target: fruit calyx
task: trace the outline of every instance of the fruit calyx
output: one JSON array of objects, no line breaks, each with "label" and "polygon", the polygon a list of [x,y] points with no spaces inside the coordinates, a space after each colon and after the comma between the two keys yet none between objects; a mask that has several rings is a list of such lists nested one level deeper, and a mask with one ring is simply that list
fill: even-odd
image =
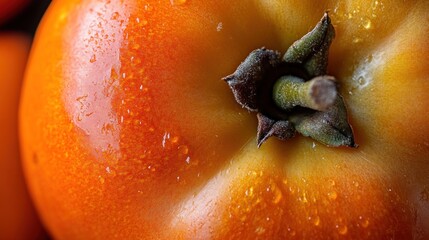
[{"label": "fruit calyx", "polygon": [[357,147],[354,141],[353,131],[347,120],[347,113],[343,99],[337,90],[337,85],[334,77],[327,75],[328,55],[330,45],[335,35],[335,31],[328,14],[326,12],[314,29],[292,44],[287,50],[283,56],[277,51],[270,50],[263,47],[252,51],[248,56],[238,67],[234,73],[224,78],[230,87],[237,102],[244,108],[252,112],[257,112],[258,123],[257,134],[257,144],[259,148],[269,137],[274,136],[282,140],[292,138],[296,132],[320,142],[328,146],[337,146]]}]

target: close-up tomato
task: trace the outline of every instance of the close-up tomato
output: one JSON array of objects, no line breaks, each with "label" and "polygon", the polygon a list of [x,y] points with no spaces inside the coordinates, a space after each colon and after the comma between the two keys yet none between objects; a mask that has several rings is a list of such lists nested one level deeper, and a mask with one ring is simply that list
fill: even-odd
[{"label": "close-up tomato", "polygon": [[0,239],[37,239],[42,236],[42,227],[31,200],[26,187],[22,170],[19,151],[18,128],[18,113],[19,95],[24,71],[31,42],[29,36],[20,33],[2,32],[0,35],[0,74],[1,78],[0,85],[0,124],[1,128],[0,143],[0,154],[1,158],[0,165]]},{"label": "close-up tomato", "polygon": [[[424,0],[400,1],[368,0],[329,1],[293,0],[253,1],[133,0],[113,1],[101,0],[60,0],[52,2],[38,29],[26,72],[20,107],[20,132],[24,169],[32,196],[43,221],[54,239],[402,239],[429,239],[429,128],[427,107],[429,103],[429,2]],[[300,134],[284,141],[271,137],[258,148],[256,143],[258,123],[256,114],[238,104],[224,78],[234,72],[252,51],[263,47],[284,53],[296,41],[313,29],[327,11],[335,33],[327,58],[327,73],[334,78],[344,102],[357,147],[331,147]]]}]

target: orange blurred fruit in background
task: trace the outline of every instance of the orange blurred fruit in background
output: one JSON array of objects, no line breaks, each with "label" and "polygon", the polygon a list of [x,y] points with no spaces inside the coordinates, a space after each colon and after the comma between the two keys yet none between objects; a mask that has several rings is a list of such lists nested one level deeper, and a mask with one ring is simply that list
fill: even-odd
[{"label": "orange blurred fruit in background", "polygon": [[[43,233],[42,226],[38,218],[33,206],[27,190],[21,166],[18,139],[18,114],[19,96],[22,80],[31,43],[30,37],[21,33],[2,32],[0,35],[0,130],[0,193],[0,239],[8,240],[11,239],[40,239]],[[1,7],[0,15],[4,9]]]}]

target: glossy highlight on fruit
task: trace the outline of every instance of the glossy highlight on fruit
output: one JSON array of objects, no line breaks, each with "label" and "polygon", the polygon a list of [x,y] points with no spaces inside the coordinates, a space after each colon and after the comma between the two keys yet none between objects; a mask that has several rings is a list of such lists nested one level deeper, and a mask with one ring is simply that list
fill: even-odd
[{"label": "glossy highlight on fruit", "polygon": [[[328,236],[334,239],[397,239],[428,238],[429,146],[427,138],[429,130],[426,114],[429,103],[428,61],[429,3],[423,0],[407,1],[360,0],[350,1],[266,1],[151,1],[62,0],[53,2],[37,33],[26,74],[20,112],[21,143],[26,175],[33,198],[44,222],[55,239],[324,239]],[[328,74],[336,78],[346,105],[359,149],[331,148],[299,135],[285,142],[270,137],[258,150],[256,143],[257,115],[238,105],[228,86],[221,79],[234,71],[250,52],[261,47],[282,51],[313,28],[328,9],[336,34],[329,52]]]}]

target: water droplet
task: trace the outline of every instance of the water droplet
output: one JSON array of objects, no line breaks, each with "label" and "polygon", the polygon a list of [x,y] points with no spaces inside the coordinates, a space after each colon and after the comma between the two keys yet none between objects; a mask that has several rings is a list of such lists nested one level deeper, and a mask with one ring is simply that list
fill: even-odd
[{"label": "water droplet", "polygon": [[177,136],[175,136],[171,138],[171,142],[173,143],[177,143],[179,139],[179,137]]},{"label": "water droplet", "polygon": [[374,10],[376,10],[379,5],[379,1],[375,1],[374,3],[373,1],[372,8]]},{"label": "water droplet", "polygon": [[118,12],[114,12],[112,15],[111,20],[117,20],[119,18],[120,14]]},{"label": "water droplet", "polygon": [[265,229],[264,227],[258,226],[260,227],[256,228],[255,233],[259,235],[260,235],[264,234],[266,230]]},{"label": "water droplet", "polygon": [[364,29],[368,30],[371,29],[372,25],[372,23],[370,19],[365,19],[363,23],[363,25]]},{"label": "water droplet", "polygon": [[254,191],[253,187],[248,188],[250,189],[246,189],[245,194],[245,195],[250,197],[253,196],[253,191]]},{"label": "water droplet", "polygon": [[359,37],[355,37],[353,40],[353,43],[357,44],[355,43],[360,43],[364,40],[363,39]]},{"label": "water droplet", "polygon": [[82,121],[82,116],[79,114],[76,119],[79,123],[80,122]]},{"label": "water droplet", "polygon": [[363,76],[359,76],[357,80],[357,83],[362,87],[366,86],[368,82],[367,81]]},{"label": "water droplet", "polygon": [[365,219],[361,224],[362,227],[367,228],[369,225],[369,220],[367,219]]},{"label": "water droplet", "polygon": [[316,216],[312,218],[313,222],[313,223],[315,226],[319,226],[320,224],[320,217],[318,216]]},{"label": "water droplet", "polygon": [[136,50],[140,49],[140,44],[136,43],[135,42],[132,46],[132,49]]},{"label": "water droplet", "polygon": [[221,31],[223,27],[223,23],[221,22],[219,22],[216,28],[217,32],[220,32]]},{"label": "water droplet", "polygon": [[178,147],[179,150],[181,154],[185,155],[189,153],[189,149],[186,145],[182,145]]},{"label": "water droplet", "polygon": [[247,175],[250,176],[257,176],[257,173],[254,171],[248,171]]},{"label": "water droplet", "polygon": [[369,219],[365,218],[364,218],[361,216],[359,216],[360,226],[364,227],[362,228],[366,228],[368,227],[370,222],[369,223]]},{"label": "water droplet", "polygon": [[333,180],[331,179],[329,180],[328,181],[330,186],[335,186],[336,184],[337,183]]},{"label": "water droplet", "polygon": [[275,204],[278,204],[281,200],[283,196],[281,190],[278,188],[276,184],[272,184],[271,187],[272,191],[274,195],[273,197],[273,201],[271,201]]},{"label": "water droplet", "polygon": [[335,226],[338,228],[338,231],[340,235],[346,235],[348,231],[348,227],[346,225],[342,226],[337,226],[339,225]]},{"label": "water droplet", "polygon": [[92,63],[96,62],[96,56],[97,55],[93,54],[90,59],[90,63]]},{"label": "water droplet", "polygon": [[187,2],[185,1],[187,0],[170,0],[171,5],[181,5]]},{"label": "water droplet", "polygon": [[302,196],[302,197],[299,198],[299,200],[303,203],[308,203],[308,201],[307,196],[305,191]]},{"label": "water droplet", "polygon": [[162,142],[161,143],[163,148],[167,147],[166,146],[166,142],[169,138],[170,140],[170,133],[166,132],[165,132],[163,136]]},{"label": "water droplet", "polygon": [[328,198],[331,200],[336,200],[338,195],[337,196],[337,192],[333,191],[328,193]]}]

